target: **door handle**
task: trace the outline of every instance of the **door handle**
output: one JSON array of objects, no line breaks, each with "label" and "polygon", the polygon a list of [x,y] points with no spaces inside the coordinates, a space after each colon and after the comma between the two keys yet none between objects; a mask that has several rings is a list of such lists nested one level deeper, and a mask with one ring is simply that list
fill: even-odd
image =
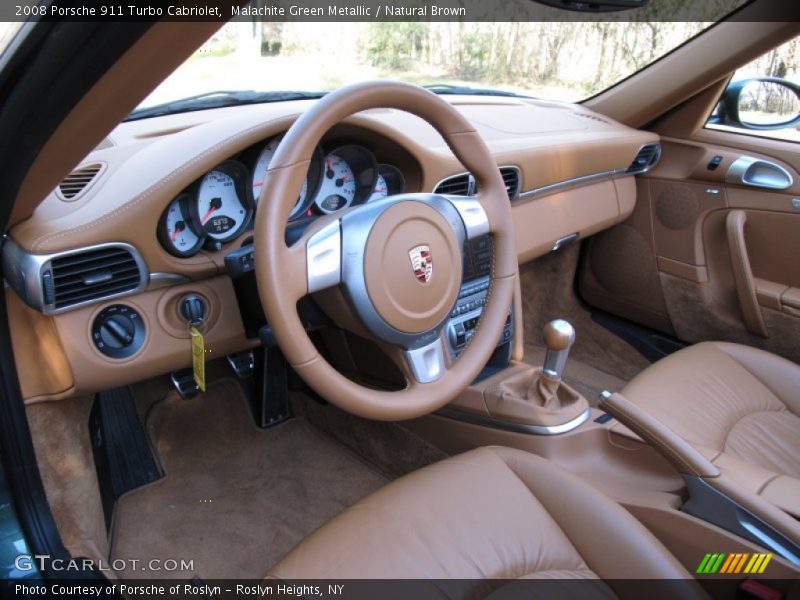
[{"label": "door handle", "polygon": [[773,162],[748,156],[740,156],[729,167],[725,177],[727,183],[779,190],[783,190],[792,186],[793,178],[787,170]]},{"label": "door handle", "polygon": [[748,215],[742,210],[734,210],[729,212],[726,218],[726,229],[728,245],[731,258],[732,268],[735,285],[746,327],[749,332],[764,337],[768,337],[766,328],[757,298],[755,283],[747,251],[744,230]]}]

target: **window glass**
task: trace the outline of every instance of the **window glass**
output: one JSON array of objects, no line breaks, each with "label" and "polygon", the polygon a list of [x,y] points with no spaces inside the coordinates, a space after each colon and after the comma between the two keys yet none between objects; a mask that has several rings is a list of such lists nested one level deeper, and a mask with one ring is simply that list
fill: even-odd
[{"label": "window glass", "polygon": [[715,107],[707,124],[708,128],[799,142],[800,138],[800,36],[765,54],[737,70],[733,76],[721,100]]},{"label": "window glass", "polygon": [[[339,22],[229,22],[141,103],[140,108],[216,91],[328,91],[344,84],[375,78],[393,78],[421,85],[454,86],[498,90],[546,99],[578,101],[600,92],[663,56],[714,23],[708,22]],[[709,14],[710,18],[721,18],[730,7]]]}]

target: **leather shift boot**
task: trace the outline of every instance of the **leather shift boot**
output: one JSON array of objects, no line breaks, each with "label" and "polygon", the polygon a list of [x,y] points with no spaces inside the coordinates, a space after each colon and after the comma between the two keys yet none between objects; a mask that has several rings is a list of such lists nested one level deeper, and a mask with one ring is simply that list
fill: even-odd
[{"label": "leather shift boot", "polygon": [[543,376],[540,369],[531,369],[517,372],[501,382],[485,391],[484,396],[488,412],[495,418],[534,425],[549,426],[562,425],[577,418],[590,407],[584,397],[562,381],[558,382]]}]

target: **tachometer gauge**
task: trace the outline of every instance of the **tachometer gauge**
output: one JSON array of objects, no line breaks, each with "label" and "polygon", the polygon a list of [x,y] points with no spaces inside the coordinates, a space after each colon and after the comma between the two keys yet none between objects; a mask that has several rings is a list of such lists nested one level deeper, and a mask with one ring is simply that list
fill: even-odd
[{"label": "tachometer gauge", "polygon": [[248,223],[252,214],[251,190],[248,184],[249,180],[247,169],[240,163],[233,161],[227,161],[209,171],[201,180],[197,190],[194,215],[197,225],[208,237],[217,242],[228,242],[240,234]]},{"label": "tachometer gauge", "polygon": [[[257,156],[252,176],[252,192],[255,203],[259,200],[263,186],[266,182],[267,170],[272,159],[283,137],[277,136],[269,140]],[[322,159],[322,150],[317,147],[311,162],[308,174],[296,203],[290,212],[289,219],[293,219],[303,213],[307,208],[307,200],[315,193],[319,183]]]},{"label": "tachometer gauge", "polygon": [[392,165],[384,164],[378,165],[378,174],[374,188],[367,202],[384,198],[390,196],[403,193],[405,190],[405,181],[401,171]]},{"label": "tachometer gauge", "polygon": [[179,257],[187,257],[196,253],[202,246],[205,237],[196,233],[190,214],[190,209],[192,198],[189,194],[184,193],[175,198],[168,206],[161,218],[158,229],[158,237],[163,247],[172,254]]},{"label": "tachometer gauge", "polygon": [[375,159],[367,149],[356,145],[345,145],[331,152],[324,158],[322,169],[322,176],[319,189],[315,196],[314,203],[318,211],[326,215],[364,201],[369,195],[374,187],[377,174]]}]

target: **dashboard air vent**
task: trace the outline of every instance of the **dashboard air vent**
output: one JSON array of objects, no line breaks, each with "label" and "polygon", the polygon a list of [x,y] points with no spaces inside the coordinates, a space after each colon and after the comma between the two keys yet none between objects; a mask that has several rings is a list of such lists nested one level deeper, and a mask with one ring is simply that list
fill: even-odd
[{"label": "dashboard air vent", "polygon": [[[477,191],[477,187],[473,176],[467,173],[450,177],[440,182],[434,191],[437,194],[465,196],[474,195]],[[514,200],[518,196],[520,184],[519,169],[515,167],[501,167],[500,172],[503,178],[508,194],[510,200]]]},{"label": "dashboard air vent", "polygon": [[439,184],[433,192],[437,194],[449,195],[468,196],[474,193],[474,180],[470,174],[465,173],[461,175],[457,175],[446,179],[439,183]]},{"label": "dashboard air vent", "polygon": [[512,167],[504,167],[500,169],[509,198],[512,201],[516,199],[519,193],[520,184],[519,169]]},{"label": "dashboard air vent", "polygon": [[144,274],[132,252],[122,246],[107,246],[54,258],[42,272],[42,287],[45,304],[53,306],[56,310],[75,305],[95,301],[137,290],[144,284]]},{"label": "dashboard air vent", "polygon": [[576,116],[586,119],[606,124],[611,124],[608,120],[599,116],[593,114],[577,112],[578,113],[572,113]]},{"label": "dashboard air vent", "polygon": [[627,170],[626,173],[644,173],[654,166],[660,157],[661,148],[659,143],[645,145],[640,148],[634,160]]},{"label": "dashboard air vent", "polygon": [[79,195],[84,192],[95,179],[103,168],[103,164],[99,163],[92,163],[79,168],[67,175],[58,186],[58,190],[62,198],[66,200],[74,200]]}]

